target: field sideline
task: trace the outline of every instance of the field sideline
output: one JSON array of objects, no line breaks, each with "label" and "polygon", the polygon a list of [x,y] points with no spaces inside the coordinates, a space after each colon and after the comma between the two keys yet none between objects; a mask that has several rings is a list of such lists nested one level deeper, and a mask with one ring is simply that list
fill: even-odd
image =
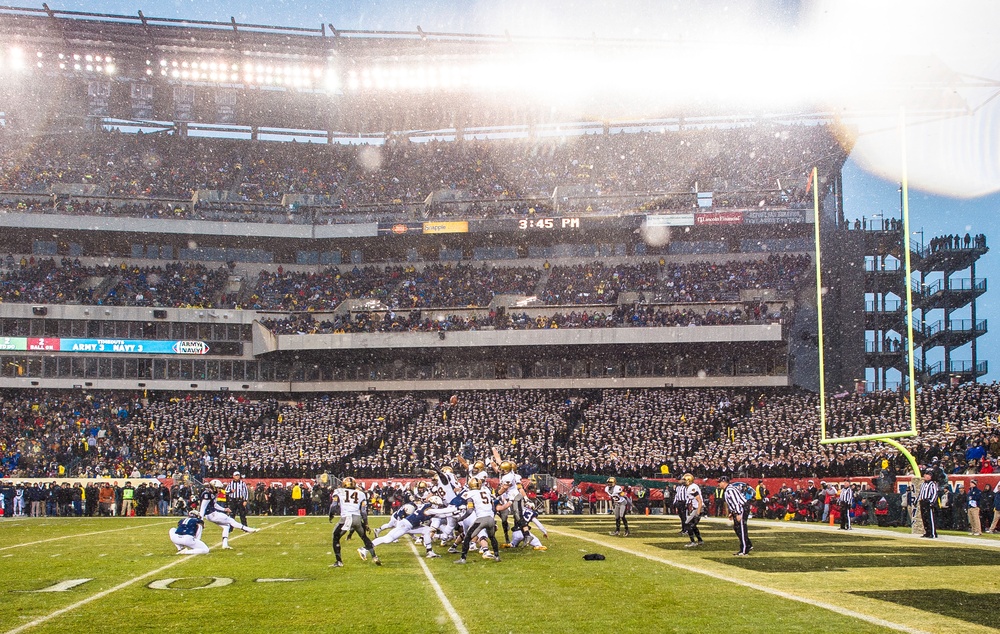
[{"label": "field sideline", "polygon": [[[165,533],[175,522],[169,518],[0,519],[0,633],[85,631],[89,634],[126,631],[163,632],[191,628],[205,632],[338,632],[353,628],[365,632],[563,632],[616,631],[639,632],[845,632],[996,632],[1000,625],[1000,539],[950,536],[937,541],[914,539],[907,533],[883,529],[859,529],[846,534],[826,526],[750,521],[755,550],[749,558],[731,557],[737,543],[727,521],[703,520],[704,547],[688,549],[675,517],[633,516],[631,538],[609,537],[613,522],[608,516],[542,516],[550,532],[547,552],[504,550],[500,564],[472,557],[468,566],[453,566],[455,557],[436,547],[442,558],[425,561],[405,542],[380,547],[381,569],[357,558],[357,540],[344,543],[345,568],[332,569],[331,526],[323,517],[252,518],[251,524],[265,530],[231,538],[234,551],[219,551],[220,529],[210,524],[204,535],[213,552],[199,557],[177,557]],[[606,561],[584,562],[583,553],[604,553]]]}]

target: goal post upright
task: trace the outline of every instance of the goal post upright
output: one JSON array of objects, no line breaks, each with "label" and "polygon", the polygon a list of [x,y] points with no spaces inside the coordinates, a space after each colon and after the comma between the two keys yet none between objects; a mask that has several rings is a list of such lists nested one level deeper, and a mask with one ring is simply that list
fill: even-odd
[{"label": "goal post upright", "polygon": [[902,168],[901,188],[902,192],[903,240],[906,291],[909,397],[909,409],[910,429],[903,431],[836,438],[827,437],[827,410],[825,384],[825,362],[823,314],[823,293],[821,255],[818,168],[814,166],[811,174],[814,206],[814,232],[815,246],[819,381],[820,445],[825,445],[867,442],[881,442],[891,446],[907,459],[916,478],[920,478],[920,469],[915,457],[896,439],[917,436],[916,415],[913,328],[913,306],[912,301],[908,190],[906,166],[905,124],[901,114],[902,158]]}]

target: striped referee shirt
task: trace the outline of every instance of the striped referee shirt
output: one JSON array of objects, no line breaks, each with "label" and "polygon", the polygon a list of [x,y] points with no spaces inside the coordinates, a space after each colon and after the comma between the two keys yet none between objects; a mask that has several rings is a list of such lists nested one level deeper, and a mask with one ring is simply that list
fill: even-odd
[{"label": "striped referee shirt", "polygon": [[918,495],[918,500],[926,500],[930,502],[936,501],[938,494],[938,484],[932,480],[926,480],[928,481],[923,481],[920,487]]},{"label": "striped referee shirt", "polygon": [[249,491],[244,481],[240,480],[241,481],[231,481],[225,488],[228,500],[239,500],[246,501],[249,496]]},{"label": "striped referee shirt", "polygon": [[730,513],[737,515],[742,515],[745,509],[746,499],[744,494],[740,487],[731,483],[726,488],[724,492],[724,499]]},{"label": "striped referee shirt", "polygon": [[849,505],[853,504],[854,493],[850,486],[845,486],[841,488],[839,495],[838,500],[841,504],[845,504]]},{"label": "striped referee shirt", "polygon": [[688,497],[687,487],[683,484],[679,484],[675,490],[674,500],[673,500],[675,504],[686,504]]}]

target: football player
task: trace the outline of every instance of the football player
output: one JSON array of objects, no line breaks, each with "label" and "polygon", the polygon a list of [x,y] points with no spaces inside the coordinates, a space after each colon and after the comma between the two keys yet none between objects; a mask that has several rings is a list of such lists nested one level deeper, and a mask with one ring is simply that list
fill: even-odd
[{"label": "football player", "polygon": [[683,484],[686,488],[687,510],[686,521],[683,527],[685,533],[688,534],[691,542],[684,547],[695,547],[703,545],[703,541],[698,524],[704,511],[705,507],[701,489],[698,485],[694,483],[694,476],[690,473],[685,473],[682,477]]},{"label": "football player", "polygon": [[353,477],[345,477],[341,483],[341,487],[334,490],[329,513],[329,521],[332,522],[334,516],[339,511],[340,518],[333,532],[333,548],[336,560],[332,567],[343,567],[340,541],[344,534],[348,534],[348,540],[352,534],[358,534],[365,546],[358,549],[358,553],[362,560],[367,561],[369,554],[376,565],[382,565],[375,552],[373,542],[367,537],[367,494],[363,489],[359,489]]},{"label": "football player", "polygon": [[410,503],[407,503],[402,505],[399,509],[392,513],[387,523],[375,529],[374,532],[376,539],[382,531],[389,530],[395,527],[400,520],[412,514],[416,508],[414,504]]},{"label": "football player", "polygon": [[433,531],[428,525],[432,518],[448,514],[450,510],[446,508],[440,497],[436,496],[431,496],[426,503],[417,506],[413,513],[397,521],[396,525],[384,536],[378,538],[372,543],[377,546],[388,543],[393,543],[406,534],[411,534],[421,537],[425,548],[427,558],[436,558],[441,556],[433,552]]},{"label": "football player", "polygon": [[204,523],[197,510],[192,509],[187,516],[179,520],[177,527],[169,529],[169,538],[177,548],[177,554],[191,555],[208,554],[209,548],[201,539]]},{"label": "football player", "polygon": [[534,503],[529,500],[525,504],[524,517],[525,523],[536,525],[546,539],[548,537],[548,533],[541,521],[538,518],[538,514]]},{"label": "football player", "polygon": [[510,545],[508,517],[513,517],[514,530],[518,530],[524,526],[523,511],[524,495],[520,476],[516,471],[516,465],[509,461],[503,461],[500,465],[501,476],[498,494],[501,499],[510,502],[510,507],[500,513],[501,523],[504,531],[505,543]]},{"label": "football player", "polygon": [[242,524],[231,517],[231,512],[226,505],[227,499],[225,489],[221,481],[213,479],[200,495],[200,502],[199,515],[203,518],[222,527],[223,538],[222,543],[222,549],[231,549],[228,543],[228,537],[232,528],[237,528],[247,533],[253,533],[258,530]]},{"label": "football player", "polygon": [[[629,530],[627,518],[628,506],[630,502],[629,498],[625,494],[623,487],[617,485],[616,478],[609,476],[605,490],[606,493],[610,498],[615,519],[615,531],[608,534],[615,536],[621,535],[625,537],[629,537]],[[624,533],[621,533],[622,524],[624,524]]]},{"label": "football player", "polygon": [[468,471],[467,477],[479,479],[481,481],[485,481],[488,477],[486,469],[487,467],[485,462],[481,460],[478,460],[471,464],[461,456],[457,456],[456,459],[461,466]]},{"label": "football player", "polygon": [[454,563],[461,564],[467,563],[467,555],[469,551],[472,539],[484,530],[492,548],[492,553],[483,554],[483,558],[491,558],[499,562],[499,544],[496,538],[494,499],[492,492],[482,482],[475,478],[471,478],[467,483],[469,490],[462,496],[467,502],[468,508],[472,509],[474,517],[472,525],[466,532],[462,545],[461,558]]}]

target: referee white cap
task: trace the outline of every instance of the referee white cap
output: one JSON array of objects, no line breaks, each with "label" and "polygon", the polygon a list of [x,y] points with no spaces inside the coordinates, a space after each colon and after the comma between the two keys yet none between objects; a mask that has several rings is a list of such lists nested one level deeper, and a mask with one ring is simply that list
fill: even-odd
[{"label": "referee white cap", "polygon": [[234,473],[233,471],[232,477],[241,477],[241,476],[240,472],[236,471]]}]

